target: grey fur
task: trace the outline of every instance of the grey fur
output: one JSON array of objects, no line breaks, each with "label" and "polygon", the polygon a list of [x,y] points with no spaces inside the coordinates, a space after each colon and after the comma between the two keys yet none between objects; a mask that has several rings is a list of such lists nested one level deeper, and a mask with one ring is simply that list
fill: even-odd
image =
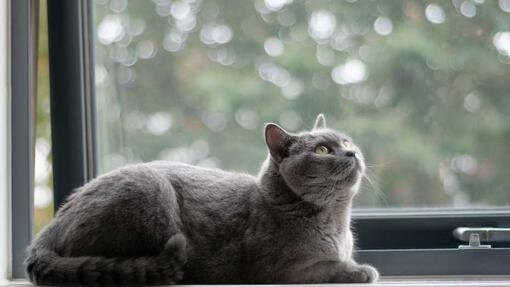
[{"label": "grey fur", "polygon": [[[50,224],[41,231],[28,250],[29,255],[25,262],[28,276],[33,283],[44,285],[69,284],[151,284],[284,283],[319,283],[374,282],[378,277],[377,271],[369,265],[359,265],[352,259],[353,237],[350,228],[351,205],[365,168],[361,152],[346,135],[327,128],[323,116],[319,115],[312,131],[291,135],[275,124],[266,124],[265,135],[270,154],[262,166],[258,177],[170,162],[159,161],[123,167],[94,179],[71,195]],[[327,146],[332,153],[318,155],[314,150],[318,144]],[[347,151],[344,140],[352,143]]]}]

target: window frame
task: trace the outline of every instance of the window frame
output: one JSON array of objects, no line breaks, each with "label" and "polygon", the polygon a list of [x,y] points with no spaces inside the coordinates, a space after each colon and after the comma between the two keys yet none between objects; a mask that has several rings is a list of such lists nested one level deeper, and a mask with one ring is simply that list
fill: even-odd
[{"label": "window frame", "polygon": [[11,170],[10,179],[10,228],[10,242],[11,256],[9,269],[7,273],[8,278],[24,278],[23,262],[26,256],[25,251],[31,240],[32,232],[34,169],[35,104],[37,83],[38,22],[39,10],[39,2],[28,0],[8,0],[9,10],[9,42],[10,58],[9,67],[11,88],[10,93],[10,132],[9,136],[10,142],[10,166]]},{"label": "window frame", "polygon": [[96,142],[95,138],[94,89],[93,50],[91,13],[92,1],[80,0],[55,0],[47,2],[48,24],[48,41],[50,77],[50,95],[54,194],[54,208],[56,212],[67,196],[75,189],[93,178],[96,174],[96,159],[95,152]]},{"label": "window frame", "polygon": [[[54,198],[56,210],[72,190],[94,177],[95,167],[94,149],[95,145],[93,107],[93,71],[90,64],[92,43],[87,37],[90,31],[89,16],[92,1],[80,0],[48,1],[48,37],[50,69],[50,89],[53,161],[54,177]],[[10,168],[10,183],[5,194],[11,200],[5,206],[7,216],[7,239],[3,247],[7,255],[3,262],[1,275],[7,279],[20,279],[25,277],[23,262],[26,256],[26,249],[32,238],[33,196],[34,181],[35,113],[37,86],[37,69],[39,0],[9,0],[7,4],[8,44],[8,81],[11,85],[7,101],[8,113],[7,141],[10,157],[7,161]]]},{"label": "window frame", "polygon": [[10,17],[8,1],[0,1],[0,95],[0,214],[0,234],[4,234],[0,238],[0,280],[10,278],[10,263],[11,259],[10,248],[10,162],[10,90],[9,85],[10,75],[9,56],[8,48],[10,44],[9,39],[9,25]]},{"label": "window frame", "polygon": [[[460,243],[454,239],[452,233],[455,228],[461,226],[479,226],[504,227],[510,225],[510,211],[503,208],[483,211],[432,210],[395,212],[389,210],[370,212],[355,209],[353,217],[357,243],[360,248],[356,256],[360,262],[373,264],[385,275],[501,275],[510,274],[510,248],[506,245],[499,245],[495,248],[484,250],[480,249],[468,250],[455,248]],[[53,166],[54,170],[54,192],[55,208],[57,209],[72,189],[81,185],[95,176],[97,169],[94,106],[93,44],[92,9],[91,1],[81,0],[56,0],[48,2],[48,21],[50,70]]]},{"label": "window frame", "polygon": [[458,227],[508,227],[510,220],[508,211],[503,208],[491,210],[465,211],[455,210],[437,210],[433,213],[429,211],[417,212],[413,213],[409,210],[398,212],[375,212],[355,213],[353,217],[358,239],[358,244],[361,248],[357,253],[358,261],[373,264],[385,275],[395,276],[448,275],[510,275],[510,250],[507,243],[489,243],[494,246],[490,249],[459,249],[458,245],[467,243],[457,241],[453,236],[453,230]]}]

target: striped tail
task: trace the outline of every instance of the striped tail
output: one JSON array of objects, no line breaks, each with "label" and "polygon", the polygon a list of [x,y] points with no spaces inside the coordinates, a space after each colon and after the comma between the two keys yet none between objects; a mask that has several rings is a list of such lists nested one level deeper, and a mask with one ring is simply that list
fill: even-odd
[{"label": "striped tail", "polygon": [[128,258],[116,258],[94,257],[61,257],[49,248],[32,248],[27,259],[25,260],[26,272],[31,282],[38,285],[96,284],[105,285],[155,285],[176,284],[183,278],[182,269],[186,259],[186,239],[181,233],[170,238],[165,245],[164,249],[160,254],[148,257]]}]

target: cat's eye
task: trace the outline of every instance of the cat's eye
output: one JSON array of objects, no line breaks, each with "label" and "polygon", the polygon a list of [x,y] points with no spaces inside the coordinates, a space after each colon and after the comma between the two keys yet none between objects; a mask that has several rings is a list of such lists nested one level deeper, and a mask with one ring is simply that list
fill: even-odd
[{"label": "cat's eye", "polygon": [[325,146],[324,145],[320,145],[315,148],[315,153],[320,154],[327,154],[329,153],[329,149]]}]

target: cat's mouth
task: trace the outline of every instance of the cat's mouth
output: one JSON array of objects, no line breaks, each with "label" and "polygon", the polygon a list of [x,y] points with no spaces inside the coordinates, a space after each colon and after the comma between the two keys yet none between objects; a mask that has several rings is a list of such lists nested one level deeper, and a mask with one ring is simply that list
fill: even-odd
[{"label": "cat's mouth", "polygon": [[357,172],[360,168],[360,166],[356,159],[351,159],[350,157],[350,159],[343,161],[338,165],[337,170],[335,173],[335,177],[339,179],[343,179],[348,177],[352,175],[353,172]]},{"label": "cat's mouth", "polygon": [[354,160],[352,160],[348,167],[345,168],[338,176],[336,180],[336,186],[342,188],[342,187],[351,186],[357,181],[362,171],[359,163],[358,163]]},{"label": "cat's mouth", "polygon": [[337,172],[337,177],[339,181],[344,182],[350,182],[354,179],[358,177],[362,172],[363,174],[363,166],[358,158],[351,158],[346,161],[341,163],[340,166],[342,167],[338,173]]}]

